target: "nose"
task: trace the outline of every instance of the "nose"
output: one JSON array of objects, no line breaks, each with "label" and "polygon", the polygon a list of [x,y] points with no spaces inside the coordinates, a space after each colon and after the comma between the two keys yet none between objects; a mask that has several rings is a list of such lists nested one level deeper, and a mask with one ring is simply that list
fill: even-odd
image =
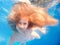
[{"label": "nose", "polygon": [[22,23],[21,28],[24,28],[24,25]]},{"label": "nose", "polygon": [[26,29],[28,27],[26,25],[22,24],[21,27],[22,29]]}]

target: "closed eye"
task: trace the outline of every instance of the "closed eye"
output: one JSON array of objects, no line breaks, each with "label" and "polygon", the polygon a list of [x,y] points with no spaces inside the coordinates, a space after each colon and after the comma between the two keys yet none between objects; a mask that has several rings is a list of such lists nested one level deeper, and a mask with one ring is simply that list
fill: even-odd
[{"label": "closed eye", "polygon": [[28,23],[24,23],[20,22],[18,23],[21,24],[26,25]]},{"label": "closed eye", "polygon": [[26,23],[23,24],[26,25]]}]

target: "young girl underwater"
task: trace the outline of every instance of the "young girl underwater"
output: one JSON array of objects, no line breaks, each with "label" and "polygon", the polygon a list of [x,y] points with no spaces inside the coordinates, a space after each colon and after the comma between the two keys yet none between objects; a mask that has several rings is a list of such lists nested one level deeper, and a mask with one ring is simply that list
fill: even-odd
[{"label": "young girl underwater", "polygon": [[10,27],[12,28],[13,32],[13,33],[10,40],[9,45],[13,45],[13,43],[18,41],[22,43],[21,44],[24,42],[25,42],[35,39],[35,38],[40,39],[40,35],[35,31],[38,30],[44,34],[46,33],[46,26],[49,25],[56,25],[58,22],[58,20],[48,15],[47,11],[46,13],[45,10],[46,8],[37,7],[32,5],[25,2],[19,2],[15,4],[14,5],[8,17],[8,22]]}]

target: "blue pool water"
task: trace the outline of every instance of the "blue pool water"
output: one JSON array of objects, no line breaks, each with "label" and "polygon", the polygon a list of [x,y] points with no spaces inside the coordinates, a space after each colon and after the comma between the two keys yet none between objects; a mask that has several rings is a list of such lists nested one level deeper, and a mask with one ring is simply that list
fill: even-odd
[{"label": "blue pool water", "polygon": [[[48,29],[48,33],[42,36],[41,39],[37,39],[27,42],[27,45],[60,45],[60,11],[58,11],[60,7],[60,3],[58,3],[58,4],[52,7],[48,10],[48,13],[55,18],[59,20],[59,24],[55,26],[50,27],[49,25]],[[8,45],[9,40],[12,34],[12,30],[10,28],[8,24],[8,20],[7,17],[10,12],[11,9],[14,3],[15,2],[13,2],[10,0],[0,0],[0,45]],[[15,45],[19,45],[19,42],[18,42],[16,43],[15,44]]]}]

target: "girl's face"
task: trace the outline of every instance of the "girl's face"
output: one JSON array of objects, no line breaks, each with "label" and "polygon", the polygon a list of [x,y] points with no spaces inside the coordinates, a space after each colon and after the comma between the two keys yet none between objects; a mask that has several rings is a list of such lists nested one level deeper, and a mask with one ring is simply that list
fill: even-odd
[{"label": "girl's face", "polygon": [[20,19],[20,20],[17,25],[18,28],[23,30],[27,29],[28,25],[28,19],[24,18]]}]

